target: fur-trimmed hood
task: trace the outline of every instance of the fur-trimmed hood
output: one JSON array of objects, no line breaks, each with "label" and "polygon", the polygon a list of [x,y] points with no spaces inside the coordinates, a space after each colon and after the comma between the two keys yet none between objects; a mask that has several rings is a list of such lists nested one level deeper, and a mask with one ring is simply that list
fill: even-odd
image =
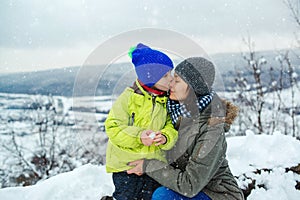
[{"label": "fur-trimmed hood", "polygon": [[225,123],[229,124],[229,125],[233,124],[234,121],[238,115],[239,111],[239,110],[238,106],[235,105],[231,102],[224,99],[222,99],[222,102],[224,106],[226,109]]},{"label": "fur-trimmed hood", "polygon": [[221,123],[225,123],[225,128],[227,132],[230,128],[231,124],[233,124],[234,121],[238,115],[239,111],[239,108],[231,102],[225,99],[221,99],[221,102],[223,107],[225,111],[225,117],[210,117],[208,120],[208,124],[212,126]]}]

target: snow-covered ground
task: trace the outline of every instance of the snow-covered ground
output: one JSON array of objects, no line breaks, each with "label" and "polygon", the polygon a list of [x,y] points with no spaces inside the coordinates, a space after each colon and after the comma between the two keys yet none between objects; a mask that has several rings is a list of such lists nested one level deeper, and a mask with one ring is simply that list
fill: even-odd
[{"label": "snow-covered ground", "polygon": [[[300,199],[300,191],[295,189],[296,181],[300,181],[300,175],[289,171],[287,173],[285,169],[300,164],[300,142],[291,136],[285,136],[281,134],[267,135],[254,135],[251,131],[247,131],[246,136],[231,137],[227,139],[228,143],[228,150],[227,154],[232,171],[234,175],[239,177],[238,183],[242,188],[251,178],[256,180],[256,187],[251,193],[248,199],[258,200],[262,199],[266,200],[270,199],[291,200],[296,200]],[[113,193],[113,186],[110,174],[105,173],[105,166],[97,166],[88,164],[75,169],[70,172],[60,174],[47,180],[41,181],[37,184],[33,186],[23,187],[5,188],[0,190],[0,200],[18,200],[22,199],[27,200],[62,200],[81,200],[88,199],[93,200],[99,199],[103,195]],[[271,171],[263,171],[259,174],[253,172],[257,169],[264,169],[262,168],[271,169]],[[258,187],[259,184],[264,187]]]},{"label": "snow-covered ground", "polygon": [[[237,178],[240,187],[245,188],[255,180],[255,188],[247,199],[300,199],[300,191],[295,189],[296,182],[300,182],[300,175],[286,169],[300,164],[300,142],[293,137],[283,135],[283,133],[290,135],[289,131],[282,132],[285,126],[291,127],[291,119],[288,112],[279,112],[275,117],[280,118],[279,123],[274,125],[277,131],[269,133],[272,135],[254,135],[252,126],[247,126],[246,136],[230,136],[237,135],[243,135],[244,131],[241,131],[238,121],[233,125],[227,139],[228,143],[228,150],[227,155],[232,172]],[[57,110],[63,118],[65,122],[58,127],[56,131],[58,146],[73,152],[72,147],[82,147],[82,153],[84,149],[99,155],[99,160],[104,156],[106,136],[101,128],[108,112],[114,100],[105,95],[104,97],[79,97],[73,98],[53,97],[53,102]],[[35,200],[62,199],[68,200],[85,199],[99,199],[103,195],[112,194],[113,186],[111,179],[111,174],[106,174],[104,166],[98,166],[90,164],[83,165],[91,161],[84,162],[71,156],[77,168],[70,172],[60,174],[48,179],[44,178],[35,185],[26,187],[13,187],[0,189],[0,200],[31,199]],[[37,142],[39,126],[35,124],[37,116],[47,116],[46,110],[36,110],[35,106],[46,105],[49,101],[49,96],[10,94],[0,93],[0,134],[2,143],[11,138],[10,131],[15,133],[18,144],[22,145],[25,157],[30,159],[29,154]],[[0,153],[1,169],[4,173],[11,168],[17,168],[12,163],[12,156],[2,149]],[[263,121],[268,124],[273,117],[273,108],[265,107]],[[230,99],[234,94],[226,93],[220,95]],[[266,104],[271,105],[272,94],[269,94]],[[290,102],[285,102],[285,107],[290,107]],[[282,92],[288,96],[289,89]],[[299,114],[296,119],[296,123],[300,116]],[[78,158],[81,154],[75,153]],[[295,96],[300,97],[299,92]],[[56,174],[54,170],[51,176]],[[252,116],[254,114],[247,110]]]}]

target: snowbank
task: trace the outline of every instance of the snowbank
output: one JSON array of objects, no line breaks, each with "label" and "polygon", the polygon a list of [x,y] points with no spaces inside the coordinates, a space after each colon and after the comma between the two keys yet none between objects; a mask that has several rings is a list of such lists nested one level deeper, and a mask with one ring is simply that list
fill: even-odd
[{"label": "snowbank", "polygon": [[281,167],[283,168],[288,167],[297,166],[300,162],[300,142],[294,138],[290,136],[286,136],[279,133],[272,135],[255,135],[249,130],[245,132],[247,136],[238,136],[227,138],[228,148],[227,153],[227,157],[233,174],[238,175],[242,174],[242,173],[254,171],[256,169],[268,168],[269,169]]},{"label": "snowbank", "polygon": [[76,200],[100,199],[100,196],[107,194],[111,194],[113,191],[113,184],[110,175],[105,173],[105,166],[96,166],[88,164],[74,170],[70,172],[60,174],[47,180],[40,182],[33,186],[22,187],[6,188],[0,190],[0,200],[19,200],[21,199],[26,200]]},{"label": "snowbank", "polygon": [[[296,180],[300,182],[300,176],[291,172],[286,173],[284,168],[294,166],[300,163],[300,142],[291,137],[278,134],[274,135],[254,135],[249,131],[246,136],[228,138],[228,158],[232,171],[235,176],[239,176],[245,173],[250,177],[256,180],[258,184],[264,185],[264,187],[253,189],[248,199],[279,199],[283,200],[300,199],[300,191],[295,189]],[[0,190],[0,200],[17,200],[21,199],[40,200],[49,200],[62,199],[67,200],[100,199],[101,195],[111,194],[113,190],[113,186],[110,174],[106,174],[104,166],[95,166],[89,164],[76,169],[71,172],[60,174],[47,180],[40,182],[34,186],[10,188],[5,188]],[[259,174],[252,173],[256,169],[262,168],[268,168],[273,170],[270,172],[263,172]],[[242,186],[242,182],[240,179],[238,183]]]}]

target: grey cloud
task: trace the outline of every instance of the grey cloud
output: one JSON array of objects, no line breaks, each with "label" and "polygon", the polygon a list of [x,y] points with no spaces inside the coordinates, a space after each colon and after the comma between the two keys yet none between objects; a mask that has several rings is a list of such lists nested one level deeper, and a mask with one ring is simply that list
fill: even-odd
[{"label": "grey cloud", "polygon": [[213,37],[221,35],[233,37],[234,36],[239,37],[240,34],[248,31],[253,34],[257,34],[276,31],[280,34],[290,30],[293,26],[289,20],[283,20],[289,17],[289,13],[281,0],[257,0],[253,1],[239,0],[202,1],[194,0],[188,1],[176,0],[163,2],[158,0],[152,1],[136,1],[132,0],[126,1],[98,1],[94,0],[78,1],[66,0],[68,1],[60,1],[31,0],[27,1],[2,1],[0,8],[0,17],[2,28],[0,30],[0,47],[22,48],[51,47],[71,46],[77,43],[88,43],[126,31],[144,27],[165,28],[192,35],[205,37],[209,36]]}]

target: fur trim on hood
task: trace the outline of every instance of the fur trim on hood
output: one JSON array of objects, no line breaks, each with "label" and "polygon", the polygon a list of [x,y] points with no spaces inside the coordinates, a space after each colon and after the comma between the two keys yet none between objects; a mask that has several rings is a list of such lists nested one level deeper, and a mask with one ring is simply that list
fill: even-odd
[{"label": "fur trim on hood", "polygon": [[239,108],[231,102],[227,100],[223,99],[221,100],[223,105],[226,110],[226,116],[224,117],[212,117],[208,120],[208,124],[211,126],[216,125],[221,123],[225,123],[226,128],[228,128],[229,130],[231,123],[232,125],[234,121],[238,115],[239,111]]}]

